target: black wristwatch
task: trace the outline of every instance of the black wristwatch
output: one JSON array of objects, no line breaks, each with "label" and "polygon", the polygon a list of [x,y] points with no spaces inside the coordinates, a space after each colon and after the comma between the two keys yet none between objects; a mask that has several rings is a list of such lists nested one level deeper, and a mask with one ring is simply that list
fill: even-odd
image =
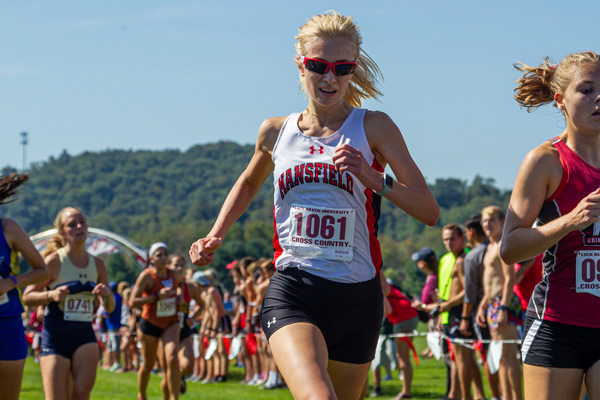
[{"label": "black wristwatch", "polygon": [[462,315],[459,317],[463,320],[469,320],[472,318],[469,316]]},{"label": "black wristwatch", "polygon": [[379,192],[374,192],[379,196],[383,197],[389,193],[392,190],[394,181],[392,177],[384,173],[383,178],[383,189]]}]

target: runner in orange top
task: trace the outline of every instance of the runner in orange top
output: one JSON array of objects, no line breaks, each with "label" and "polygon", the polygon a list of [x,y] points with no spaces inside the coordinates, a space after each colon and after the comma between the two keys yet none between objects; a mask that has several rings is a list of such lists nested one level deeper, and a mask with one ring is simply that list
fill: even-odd
[{"label": "runner in orange top", "polygon": [[147,260],[147,268],[139,276],[133,288],[130,300],[130,307],[143,307],[138,335],[142,345],[142,363],[138,373],[138,399],[145,399],[149,377],[158,353],[159,361],[164,371],[165,380],[162,385],[167,387],[165,391],[170,399],[177,399],[179,394],[180,374],[177,354],[179,343],[179,327],[177,311],[177,297],[181,279],[178,273],[167,268],[168,256],[168,249],[166,244],[159,242],[150,247]]}]

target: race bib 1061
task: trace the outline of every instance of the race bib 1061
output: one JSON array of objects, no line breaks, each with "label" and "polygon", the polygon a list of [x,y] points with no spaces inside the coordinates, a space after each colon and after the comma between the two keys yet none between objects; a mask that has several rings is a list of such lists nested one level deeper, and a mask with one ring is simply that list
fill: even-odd
[{"label": "race bib 1061", "polygon": [[291,207],[290,216],[290,236],[288,250],[294,257],[307,258],[319,257],[332,260],[351,261],[353,257],[353,243],[355,220],[355,209],[330,208],[313,206],[296,205]]},{"label": "race bib 1061", "polygon": [[169,298],[157,301],[157,305],[156,316],[159,317],[167,317],[175,315],[176,311],[176,299],[175,297]]},{"label": "race bib 1061", "polygon": [[64,316],[64,320],[71,321],[90,322],[93,320],[94,312],[94,295],[90,293],[81,293],[77,294],[71,294],[66,296],[63,307]]},{"label": "race bib 1061", "polygon": [[577,252],[576,263],[576,292],[581,293],[588,293],[600,297],[600,250],[596,250],[590,251],[586,250],[582,250]]}]

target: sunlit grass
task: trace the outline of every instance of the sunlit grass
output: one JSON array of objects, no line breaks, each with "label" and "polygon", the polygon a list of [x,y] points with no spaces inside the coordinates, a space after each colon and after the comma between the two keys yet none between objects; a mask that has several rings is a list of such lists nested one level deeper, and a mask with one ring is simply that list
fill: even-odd
[{"label": "sunlit grass", "polygon": [[[234,399],[238,400],[253,399],[292,399],[291,395],[287,389],[270,390],[262,390],[258,387],[250,387],[239,383],[243,378],[243,370],[232,365],[228,382],[222,383],[202,384],[194,382],[188,382],[188,392],[180,399],[201,399],[205,400],[218,399]],[[415,367],[412,391],[412,399],[439,399],[445,392],[445,386],[446,378],[444,365],[436,360],[419,358],[419,366]],[[121,374],[105,371],[99,368],[95,385],[92,394],[92,399],[100,400],[107,399],[113,400],[126,399],[136,399],[137,387],[136,375],[132,373],[125,373]],[[43,398],[43,390],[39,365],[29,358],[26,364],[21,395],[21,399],[33,399],[37,400]],[[398,371],[393,371],[395,380],[382,382],[383,396],[378,399],[387,399],[394,398],[402,388],[402,384],[398,377]],[[160,376],[152,375],[148,390],[148,399],[161,399],[160,386]],[[417,337],[414,342],[418,353],[426,346],[424,337]],[[371,383],[369,390],[373,389]]]}]

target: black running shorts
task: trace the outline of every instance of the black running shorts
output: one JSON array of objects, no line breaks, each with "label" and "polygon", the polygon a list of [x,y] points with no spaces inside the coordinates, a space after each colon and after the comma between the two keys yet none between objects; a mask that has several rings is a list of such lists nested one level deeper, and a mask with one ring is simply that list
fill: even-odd
[{"label": "black running shorts", "polygon": [[573,368],[580,369],[585,372],[593,365],[600,360],[600,328],[591,328],[571,325],[537,319],[527,315],[524,328],[523,340],[521,350],[523,363],[532,365],[556,368]]},{"label": "black running shorts", "polygon": [[154,336],[152,337],[160,338],[164,332],[166,330],[154,325],[147,320],[143,318],[141,318],[139,326],[140,331],[145,335]]},{"label": "black running shorts", "polygon": [[263,300],[261,316],[261,324],[267,339],[281,327],[298,322],[304,322],[312,324],[319,328],[325,339],[328,349],[330,360],[356,364],[370,363],[374,356],[383,317],[383,297],[379,275],[368,281],[357,283],[341,283],[321,278],[296,268],[288,268],[283,271],[276,271],[271,280]]}]

